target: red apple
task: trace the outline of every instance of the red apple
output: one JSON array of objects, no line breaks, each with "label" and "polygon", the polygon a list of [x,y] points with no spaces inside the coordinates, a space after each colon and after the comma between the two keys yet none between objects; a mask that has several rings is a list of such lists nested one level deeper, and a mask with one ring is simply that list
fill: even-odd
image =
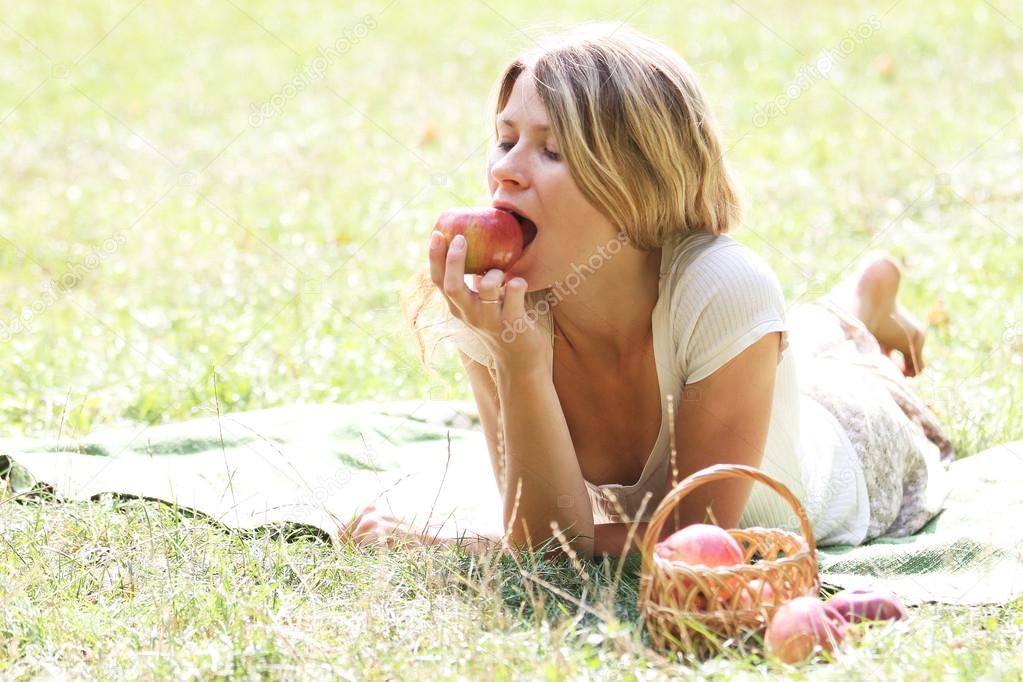
[{"label": "red apple", "polygon": [[512,212],[493,208],[477,208],[473,209],[453,209],[445,211],[438,217],[434,228],[443,234],[449,247],[456,234],[462,234],[466,240],[465,273],[482,275],[492,268],[507,270],[522,254],[524,247],[524,227]]},{"label": "red apple", "polygon": [[677,531],[655,546],[655,552],[660,556],[670,561],[677,561],[692,565],[701,565],[711,568],[723,566],[732,566],[744,563],[742,549],[736,540],[725,530],[717,526],[709,524],[692,524]]},{"label": "red apple", "polygon": [[[692,566],[700,565],[708,568],[727,567],[743,564],[743,552],[738,542],[725,530],[717,526],[709,524],[692,524],[677,531],[667,538],[655,545],[655,554],[669,561],[682,563]],[[705,610],[707,606],[706,598],[702,595],[698,595],[692,602],[696,610]],[[727,603],[728,590],[722,590],[722,598]],[[692,583],[687,579],[682,582],[685,588],[691,587]],[[733,579],[732,584],[734,588],[738,581]]]},{"label": "red apple", "polygon": [[798,597],[784,603],[776,609],[767,628],[764,640],[768,650],[784,662],[792,664],[802,663],[810,658],[818,647],[824,651],[833,652],[844,639],[847,623],[839,612],[815,597]]},{"label": "red apple", "polygon": [[863,589],[848,589],[835,594],[827,603],[844,617],[849,623],[857,623],[867,620],[899,620],[907,618],[908,614],[904,606],[898,598],[891,591]]},{"label": "red apple", "polygon": [[[754,579],[749,581],[746,588],[741,593],[739,599],[739,608],[746,609],[752,609],[755,605],[772,606],[775,604],[775,594],[771,584],[758,579]],[[759,601],[756,599],[759,593]]]}]

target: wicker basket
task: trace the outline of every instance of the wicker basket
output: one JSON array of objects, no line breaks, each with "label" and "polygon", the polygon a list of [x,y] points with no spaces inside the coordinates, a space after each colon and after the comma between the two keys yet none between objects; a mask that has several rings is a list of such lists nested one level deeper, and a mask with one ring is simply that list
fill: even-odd
[{"label": "wicker basket", "polygon": [[[777,606],[795,596],[818,596],[821,585],[817,567],[815,542],[805,510],[787,487],[759,469],[743,465],[717,464],[694,473],[675,486],[654,511],[642,542],[639,606],[654,645],[662,649],[682,649],[698,655],[724,649],[728,643],[742,643],[755,633],[761,634]],[[782,529],[754,527],[727,531],[742,547],[745,564],[733,567],[708,568],[669,561],[655,554],[654,549],[668,515],[684,496],[702,484],[729,477],[745,477],[764,483],[781,495],[793,508],[800,521],[803,537]],[[775,595],[772,603],[763,602],[762,585],[750,584],[755,578],[770,585]]]}]

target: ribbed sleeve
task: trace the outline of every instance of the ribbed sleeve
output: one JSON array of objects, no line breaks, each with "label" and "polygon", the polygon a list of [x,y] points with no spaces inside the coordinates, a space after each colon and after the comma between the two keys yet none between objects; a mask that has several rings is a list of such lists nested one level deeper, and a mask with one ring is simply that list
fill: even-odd
[{"label": "ribbed sleeve", "polygon": [[783,332],[782,351],[787,347],[787,330],[784,295],[776,275],[767,263],[753,251],[733,242],[720,248],[706,251],[684,270],[672,294],[672,316],[679,372],[687,384],[706,378],[765,334],[774,331]]}]

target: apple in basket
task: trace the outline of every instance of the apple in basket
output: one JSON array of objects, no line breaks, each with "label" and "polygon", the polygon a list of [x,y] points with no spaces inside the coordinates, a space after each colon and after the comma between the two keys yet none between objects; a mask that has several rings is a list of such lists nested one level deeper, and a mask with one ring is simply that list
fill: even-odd
[{"label": "apple in basket", "polygon": [[725,530],[716,525],[706,524],[691,524],[677,531],[664,540],[655,545],[655,554],[670,561],[677,561],[693,565],[702,565],[708,567],[731,566],[744,563],[742,549],[736,540]]},{"label": "apple in basket", "polygon": [[739,598],[738,607],[742,609],[752,609],[754,605],[773,606],[775,603],[775,595],[774,590],[770,583],[757,579],[753,579],[748,582],[746,587],[741,593]]},{"label": "apple in basket", "polygon": [[863,589],[846,589],[832,596],[827,603],[840,614],[850,623],[859,623],[865,621],[900,620],[908,618],[908,614],[904,606],[898,598],[890,591]]},{"label": "apple in basket", "polygon": [[[743,551],[738,542],[725,530],[716,525],[706,524],[691,524],[677,531],[664,540],[656,544],[654,551],[656,555],[669,561],[682,563],[692,566],[702,566],[708,568],[727,567],[744,564]],[[703,595],[697,595],[693,605],[699,610],[706,608],[706,601]],[[691,582],[687,580],[683,582],[686,587],[691,586]]]},{"label": "apple in basket", "polygon": [[791,664],[803,663],[812,657],[817,649],[832,653],[845,638],[847,623],[841,614],[830,606],[816,597],[805,596],[792,599],[784,603],[775,610],[766,630],[764,641],[768,651],[784,662]]},{"label": "apple in basket", "polygon": [[531,220],[511,211],[497,208],[447,209],[438,217],[434,229],[442,233],[449,247],[456,235],[462,234],[466,241],[465,273],[481,275],[494,268],[505,270],[521,257],[524,250],[533,240],[537,233],[537,228]]}]

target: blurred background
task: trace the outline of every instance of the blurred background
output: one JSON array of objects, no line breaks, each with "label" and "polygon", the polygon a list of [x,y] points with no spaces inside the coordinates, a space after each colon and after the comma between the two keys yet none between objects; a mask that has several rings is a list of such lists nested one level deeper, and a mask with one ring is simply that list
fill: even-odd
[{"label": "blurred background", "polygon": [[488,97],[502,66],[541,34],[585,20],[617,21],[649,33],[679,51],[694,67],[721,123],[729,158],[744,185],[748,214],[735,236],[774,266],[792,306],[822,293],[848,274],[866,250],[889,249],[906,265],[901,301],[927,327],[926,370],[914,383],[952,433],[960,455],[1023,436],[1023,278],[1023,154],[1023,10],[1018,3],[917,0],[828,4],[795,1],[691,2],[531,1],[372,2],[84,1],[76,3],[3,3],[0,15],[0,428],[5,435],[76,436],[101,426],[172,421],[208,413],[218,399],[221,412],[299,403],[473,398],[453,348],[441,348],[435,357],[439,380],[420,367],[398,303],[399,291],[427,258],[427,237],[440,210],[487,203],[483,169],[490,138]]}]

